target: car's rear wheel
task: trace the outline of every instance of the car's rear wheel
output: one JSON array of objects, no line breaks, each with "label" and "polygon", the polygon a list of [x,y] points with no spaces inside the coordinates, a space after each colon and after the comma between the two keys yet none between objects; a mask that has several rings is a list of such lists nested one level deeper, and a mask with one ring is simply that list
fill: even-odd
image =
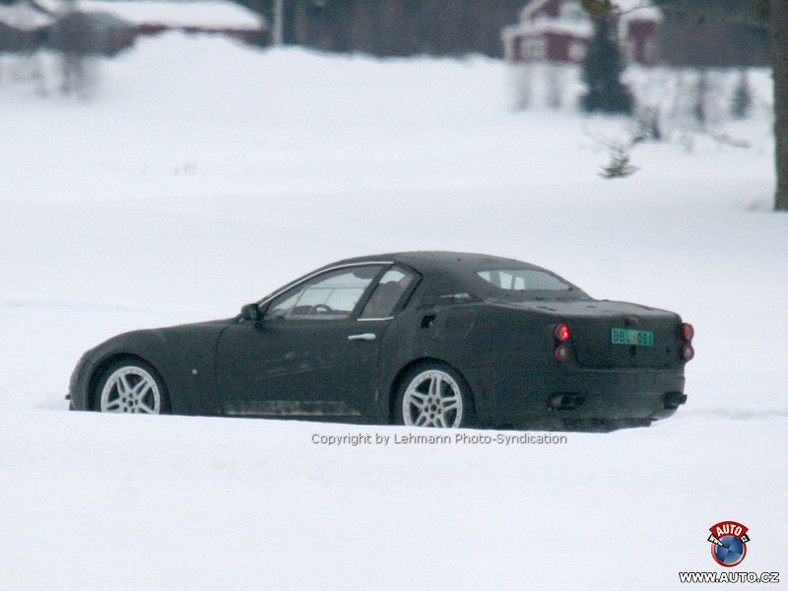
[{"label": "car's rear wheel", "polygon": [[161,414],[167,411],[169,407],[166,390],[163,382],[157,371],[148,364],[140,361],[125,360],[112,364],[105,372],[97,387],[94,408],[99,411],[103,412]]},{"label": "car's rear wheel", "polygon": [[454,428],[469,426],[472,422],[473,411],[470,390],[464,378],[455,370],[446,365],[436,363],[417,367],[408,374],[400,387],[395,405],[395,420],[398,424],[421,427]]}]

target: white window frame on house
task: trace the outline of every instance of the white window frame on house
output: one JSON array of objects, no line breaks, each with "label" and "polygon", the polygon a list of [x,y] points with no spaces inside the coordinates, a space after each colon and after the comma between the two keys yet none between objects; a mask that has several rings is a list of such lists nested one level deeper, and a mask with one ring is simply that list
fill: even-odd
[{"label": "white window frame on house", "polygon": [[587,52],[587,43],[579,39],[574,39],[570,41],[568,49],[568,57],[570,61],[577,62],[581,62],[585,59]]},{"label": "white window frame on house", "polygon": [[547,55],[547,42],[546,38],[539,36],[527,37],[523,39],[522,48],[524,56],[528,59],[545,59]]}]

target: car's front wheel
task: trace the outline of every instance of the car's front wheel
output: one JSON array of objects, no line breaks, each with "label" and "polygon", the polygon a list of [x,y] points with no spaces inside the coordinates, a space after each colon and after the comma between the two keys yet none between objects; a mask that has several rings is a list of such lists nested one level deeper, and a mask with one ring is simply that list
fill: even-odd
[{"label": "car's front wheel", "polygon": [[395,419],[397,423],[408,426],[446,428],[456,428],[468,426],[472,423],[473,412],[470,389],[465,380],[457,371],[443,364],[421,366],[410,372],[401,385],[395,405]]},{"label": "car's front wheel", "polygon": [[96,410],[103,412],[140,413],[149,414],[161,414],[169,408],[165,386],[157,371],[148,364],[140,361],[122,361],[113,364],[108,368],[98,384],[94,406]]}]

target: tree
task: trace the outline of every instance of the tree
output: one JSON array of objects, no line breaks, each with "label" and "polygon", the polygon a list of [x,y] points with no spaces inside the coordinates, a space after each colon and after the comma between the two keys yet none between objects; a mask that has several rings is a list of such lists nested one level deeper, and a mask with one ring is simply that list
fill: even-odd
[{"label": "tree", "polygon": [[749,116],[752,105],[752,97],[746,69],[742,69],[739,75],[739,79],[735,89],[731,105],[731,115],[736,119],[744,119]]},{"label": "tree", "polygon": [[[283,43],[307,46],[329,51],[359,52],[382,56],[408,56],[416,54],[447,55],[463,55],[475,52],[502,58],[501,30],[517,20],[517,16],[526,0],[413,0],[233,0],[264,16],[271,24],[272,29],[281,30]],[[274,35],[269,33],[261,42],[265,44],[273,40]]]},{"label": "tree", "polygon": [[777,187],[775,197],[775,209],[779,211],[788,211],[788,0],[771,0],[769,4],[770,30],[772,49],[772,61],[774,84],[774,98],[775,120],[774,129],[776,145],[775,161],[777,174]]},{"label": "tree", "polygon": [[611,161],[607,166],[603,167],[599,174],[604,178],[609,179],[625,178],[637,172],[638,168],[630,163],[630,156],[628,150],[624,147],[620,147],[612,152],[611,157]]},{"label": "tree", "polygon": [[707,129],[708,121],[707,105],[709,89],[708,73],[706,69],[700,69],[696,89],[695,104],[693,110],[694,118],[701,130]]},{"label": "tree", "polygon": [[621,81],[621,74],[623,70],[623,62],[613,22],[613,13],[595,18],[594,35],[589,45],[588,51],[583,64],[582,77],[588,88],[587,92],[581,98],[582,109],[588,112],[595,112],[631,114],[633,106],[633,97],[629,90]]}]

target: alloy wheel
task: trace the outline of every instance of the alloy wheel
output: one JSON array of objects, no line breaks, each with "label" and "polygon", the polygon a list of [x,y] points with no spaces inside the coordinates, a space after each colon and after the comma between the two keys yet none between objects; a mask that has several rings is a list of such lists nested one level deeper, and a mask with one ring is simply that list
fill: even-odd
[{"label": "alloy wheel", "polygon": [[127,365],[114,370],[106,379],[100,393],[99,408],[100,412],[116,412],[131,413],[160,414],[162,407],[162,395],[160,387],[156,380],[146,369],[133,365]]},{"label": "alloy wheel", "polygon": [[434,369],[430,369],[419,373],[410,381],[404,393],[401,403],[402,416],[404,424],[410,426],[446,428],[458,428],[462,423],[464,408],[464,403],[461,389],[456,380],[446,371]]}]

